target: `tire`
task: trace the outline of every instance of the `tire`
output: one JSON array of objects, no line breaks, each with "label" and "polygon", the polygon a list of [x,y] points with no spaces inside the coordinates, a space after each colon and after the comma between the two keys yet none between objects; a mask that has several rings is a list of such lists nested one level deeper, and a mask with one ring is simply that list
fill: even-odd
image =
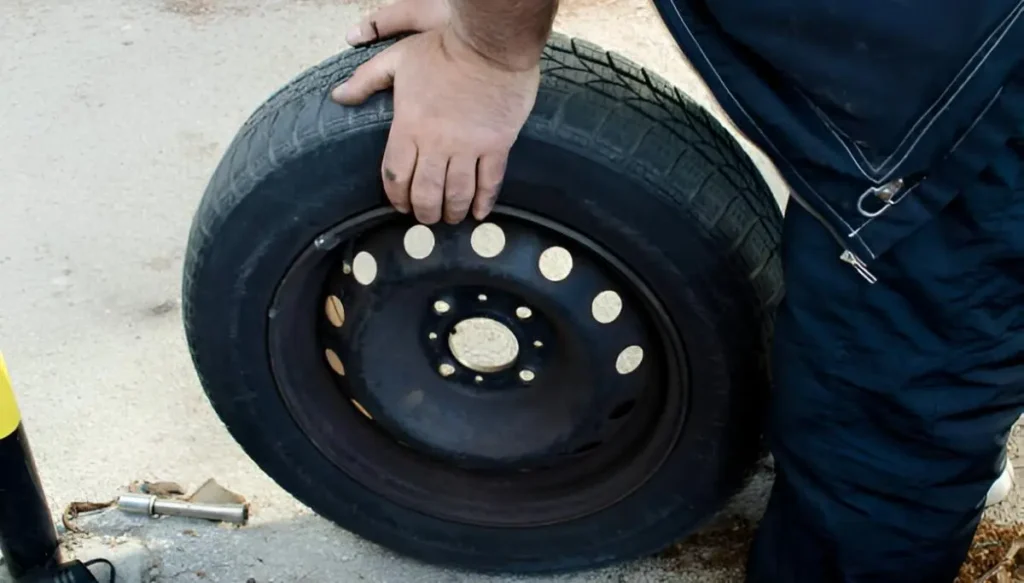
[{"label": "tire", "polygon": [[654,74],[591,44],[555,35],[543,56],[543,80],[536,105],[511,154],[500,202],[560,222],[603,244],[632,267],[661,300],[686,349],[689,392],[685,423],[660,468],[641,486],[610,507],[575,520],[526,528],[497,528],[443,519],[403,506],[371,490],[329,460],[290,413],[268,357],[268,315],[283,277],[316,236],[354,215],[386,206],[378,170],[392,116],[391,94],[379,94],[360,107],[343,108],[329,101],[328,90],[385,45],[346,51],[301,74],[262,105],[244,125],[216,169],[195,216],[188,244],[183,287],[183,316],[193,361],[214,409],[249,456],[288,492],[339,526],[403,554],[425,561],[483,572],[548,573],[590,568],[654,554],[701,526],[742,487],[760,455],[760,409],[769,387],[767,363],[774,309],[783,295],[779,252],[781,213],[763,179],[740,147],[713,117]]}]

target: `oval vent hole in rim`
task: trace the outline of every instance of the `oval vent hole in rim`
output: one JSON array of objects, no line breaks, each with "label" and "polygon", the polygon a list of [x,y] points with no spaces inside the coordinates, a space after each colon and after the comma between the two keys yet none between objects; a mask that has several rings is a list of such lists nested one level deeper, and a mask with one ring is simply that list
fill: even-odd
[{"label": "oval vent hole in rim", "polygon": [[407,230],[403,240],[403,245],[406,252],[411,258],[419,260],[427,258],[433,250],[435,245],[435,238],[431,229],[425,225],[419,224],[411,227]]},{"label": "oval vent hole in rim", "polygon": [[326,349],[324,354],[330,368],[339,376],[345,376],[345,368],[340,358],[336,352],[330,349]]},{"label": "oval vent hole in rim", "polygon": [[372,421],[373,419],[372,415],[357,401],[355,399],[351,399],[351,402],[356,409],[364,416],[368,419]]},{"label": "oval vent hole in rim", "polygon": [[371,285],[377,276],[378,268],[376,260],[374,256],[368,252],[364,251],[360,251],[354,258],[352,264],[353,275],[357,282],[365,286]]},{"label": "oval vent hole in rim", "polygon": [[617,372],[622,375],[632,374],[642,363],[644,356],[644,350],[639,346],[633,345],[627,347],[621,351],[616,360],[615,367]]},{"label": "oval vent hole in rim", "polygon": [[573,259],[571,254],[567,249],[557,246],[553,246],[548,248],[542,252],[538,261],[538,266],[539,270],[544,277],[550,281],[557,282],[565,280],[571,272],[573,267]]},{"label": "oval vent hole in rim", "polygon": [[504,230],[494,223],[482,223],[475,228],[472,233],[470,239],[470,243],[473,250],[480,256],[484,258],[493,258],[499,255],[504,249],[506,242]]},{"label": "oval vent hole in rim", "polygon": [[615,321],[621,313],[623,308],[623,303],[619,294],[611,290],[605,290],[596,295],[592,302],[591,309],[592,315],[595,321],[602,324],[609,324]]},{"label": "oval vent hole in rim", "polygon": [[339,328],[343,326],[345,319],[345,313],[342,301],[335,295],[329,295],[325,304],[325,309],[326,315],[329,321],[334,327]]}]

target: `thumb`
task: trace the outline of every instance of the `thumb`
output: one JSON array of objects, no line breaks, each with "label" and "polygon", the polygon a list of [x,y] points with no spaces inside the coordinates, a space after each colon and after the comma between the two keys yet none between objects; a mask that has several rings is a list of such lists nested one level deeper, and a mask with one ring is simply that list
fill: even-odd
[{"label": "thumb", "polygon": [[334,88],[331,94],[333,100],[343,105],[358,105],[374,94],[392,87],[400,54],[399,50],[401,42],[386,49],[357,68],[349,79]]}]

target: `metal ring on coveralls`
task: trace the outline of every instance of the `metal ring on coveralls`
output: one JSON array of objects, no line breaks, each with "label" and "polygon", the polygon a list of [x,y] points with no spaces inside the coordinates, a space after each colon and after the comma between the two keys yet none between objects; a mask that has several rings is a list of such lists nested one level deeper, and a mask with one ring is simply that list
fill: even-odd
[{"label": "metal ring on coveralls", "polygon": [[[860,214],[869,218],[874,218],[882,214],[900,200],[895,198],[887,200],[880,199],[877,195],[878,189],[874,188],[870,188],[863,193],[858,199],[857,204],[857,209]],[[882,206],[878,210],[872,211],[864,209],[864,201],[870,197],[882,202]]]}]

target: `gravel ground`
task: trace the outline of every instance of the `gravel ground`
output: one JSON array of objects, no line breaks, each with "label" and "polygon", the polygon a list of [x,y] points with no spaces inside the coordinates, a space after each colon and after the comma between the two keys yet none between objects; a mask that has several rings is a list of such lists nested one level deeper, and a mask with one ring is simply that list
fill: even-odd
[{"label": "gravel ground", "polygon": [[[427,567],[392,555],[325,522],[276,486],[241,452],[207,405],[188,358],[179,316],[180,269],[191,213],[220,154],[253,108],[298,71],[343,48],[342,35],[373,2],[272,0],[6,0],[0,4],[0,172],[0,344],[12,373],[53,514],[75,500],[107,500],[133,480],[174,480],[193,488],[211,476],[253,502],[254,520],[241,530],[177,519],[145,520],[107,511],[80,521],[86,533],[65,536],[69,556],[114,558],[123,581],[328,582],[338,581],[401,582],[518,581],[514,578],[490,578]],[[565,2],[558,29],[615,50],[651,68],[714,111],[718,111],[645,0],[578,0]],[[708,536],[668,557],[601,571],[532,581],[648,583],[737,581],[745,523],[726,520],[726,536]],[[737,502],[734,515],[756,519],[767,484],[764,475]],[[751,150],[782,202],[784,189],[763,156]],[[1021,508],[1019,491],[999,512],[1016,517]]]}]

